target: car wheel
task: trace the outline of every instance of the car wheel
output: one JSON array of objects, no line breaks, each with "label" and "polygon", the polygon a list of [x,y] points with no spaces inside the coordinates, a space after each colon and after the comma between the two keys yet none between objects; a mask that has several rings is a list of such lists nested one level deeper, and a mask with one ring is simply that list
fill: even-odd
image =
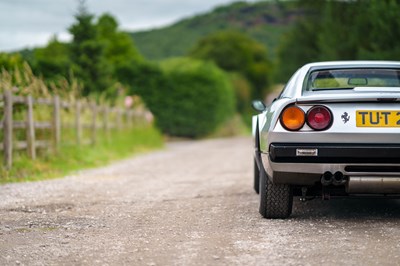
[{"label": "car wheel", "polygon": [[254,160],[254,189],[257,194],[259,194],[259,190],[260,176],[260,171],[259,171],[257,163],[255,159]]},{"label": "car wheel", "polygon": [[273,184],[267,176],[264,170],[261,171],[260,180],[259,192],[260,196],[260,207],[259,211],[261,215],[265,218],[283,219],[287,218],[291,215],[292,211],[293,199],[293,192],[291,186],[282,184]]}]

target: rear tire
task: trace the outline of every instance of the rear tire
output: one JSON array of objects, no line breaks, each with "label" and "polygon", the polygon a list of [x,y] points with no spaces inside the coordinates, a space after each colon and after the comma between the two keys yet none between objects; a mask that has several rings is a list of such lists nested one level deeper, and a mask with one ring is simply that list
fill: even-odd
[{"label": "rear tire", "polygon": [[257,194],[259,194],[260,182],[260,172],[256,161],[254,158],[254,189]]},{"label": "rear tire", "polygon": [[259,211],[261,215],[265,218],[279,219],[283,219],[287,218],[291,215],[292,211],[293,199],[293,191],[291,186],[282,184],[275,184],[271,182],[264,170],[262,169],[260,177],[260,185],[259,189],[260,195],[260,207]]}]

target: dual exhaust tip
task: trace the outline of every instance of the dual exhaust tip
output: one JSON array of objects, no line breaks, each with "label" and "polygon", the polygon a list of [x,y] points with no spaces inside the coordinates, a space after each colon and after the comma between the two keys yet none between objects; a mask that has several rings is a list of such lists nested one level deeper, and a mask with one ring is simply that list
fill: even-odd
[{"label": "dual exhaust tip", "polygon": [[400,195],[400,174],[396,176],[392,175],[382,176],[345,176],[342,172],[338,171],[333,174],[327,170],[321,177],[321,184],[324,186],[334,185],[335,186],[346,185],[346,192],[350,194],[393,194]]},{"label": "dual exhaust tip", "polygon": [[344,176],[342,172],[338,171],[334,173],[334,174],[328,171],[324,173],[321,178],[321,184],[324,186],[328,186],[332,184],[336,186],[344,185],[347,181],[348,180],[347,176]]}]

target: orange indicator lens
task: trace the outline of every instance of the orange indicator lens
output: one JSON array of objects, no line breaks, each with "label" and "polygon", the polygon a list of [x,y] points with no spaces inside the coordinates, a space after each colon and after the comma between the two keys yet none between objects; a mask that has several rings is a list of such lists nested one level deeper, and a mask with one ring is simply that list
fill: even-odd
[{"label": "orange indicator lens", "polygon": [[305,122],[305,115],[304,111],[300,108],[296,106],[290,106],[286,108],[285,108],[281,115],[280,121],[281,121],[282,126],[286,129],[291,131],[295,131],[300,130],[303,126]]}]

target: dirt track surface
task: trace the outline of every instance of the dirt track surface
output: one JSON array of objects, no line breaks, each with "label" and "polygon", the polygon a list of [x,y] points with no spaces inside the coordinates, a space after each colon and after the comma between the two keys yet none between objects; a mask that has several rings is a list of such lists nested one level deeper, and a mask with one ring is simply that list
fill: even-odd
[{"label": "dirt track surface", "polygon": [[304,204],[295,199],[293,216],[287,220],[265,220],[258,213],[258,196],[252,191],[252,144],[248,137],[222,140],[210,140],[198,142],[182,142],[169,144],[166,150],[133,158],[99,169],[85,171],[62,179],[42,182],[0,186],[0,265],[322,265],[400,265],[400,202],[396,200],[355,200],[348,199],[327,201],[315,200]]}]

